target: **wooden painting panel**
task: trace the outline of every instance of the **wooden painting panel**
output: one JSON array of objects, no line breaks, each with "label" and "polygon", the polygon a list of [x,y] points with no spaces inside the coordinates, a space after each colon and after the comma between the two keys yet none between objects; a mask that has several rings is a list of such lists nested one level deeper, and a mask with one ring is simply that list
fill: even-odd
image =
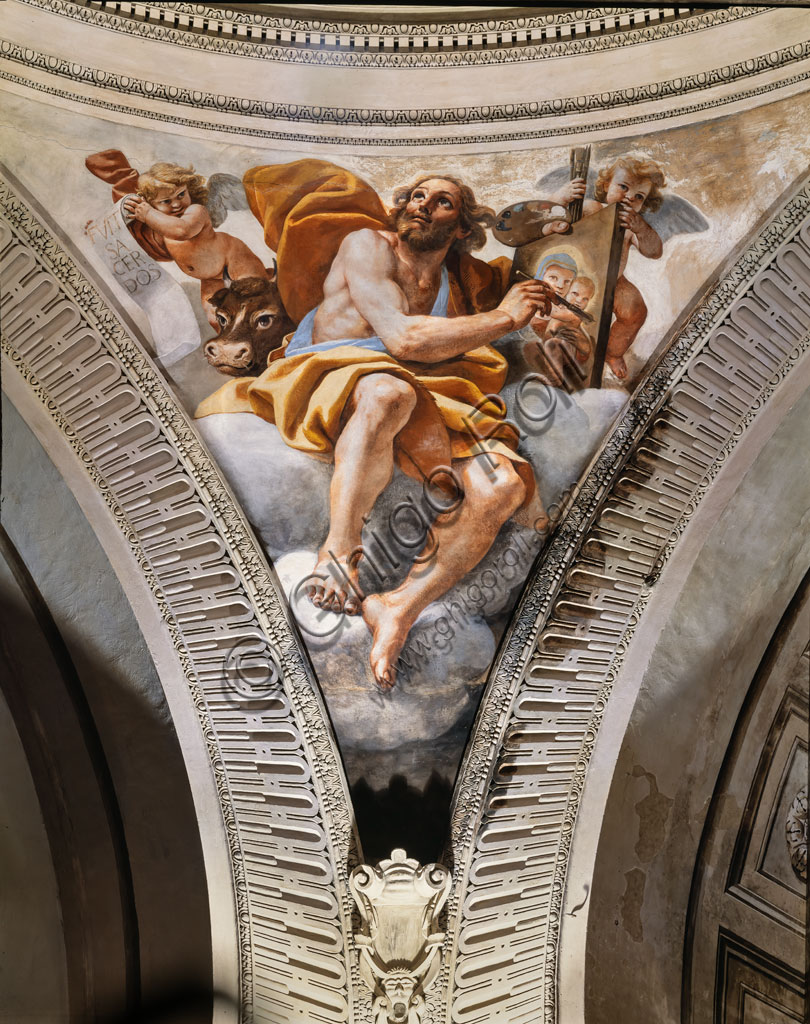
[{"label": "wooden painting panel", "polygon": [[542,280],[550,276],[563,298],[571,295],[570,305],[580,308],[590,319],[579,317],[575,310],[561,306],[553,307],[548,317],[536,316],[523,334],[527,339],[523,349],[527,364],[546,379],[551,386],[577,391],[587,387],[600,387],[610,329],[613,318],[613,305],[624,231],[618,225],[618,208],[613,205],[590,217],[568,225],[569,234],[552,233],[516,249],[513,267],[513,281],[525,276]]}]

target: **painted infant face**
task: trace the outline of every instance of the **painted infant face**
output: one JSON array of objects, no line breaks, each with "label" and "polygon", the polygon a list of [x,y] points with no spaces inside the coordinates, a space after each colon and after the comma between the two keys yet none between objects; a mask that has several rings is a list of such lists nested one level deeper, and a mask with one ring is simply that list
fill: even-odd
[{"label": "painted infant face", "polygon": [[579,309],[584,310],[594,293],[593,287],[583,282],[575,281],[571,286],[567,296],[568,301]]},{"label": "painted infant face", "polygon": [[623,167],[616,167],[606,192],[606,202],[609,204],[625,202],[636,212],[640,211],[652,188],[651,179],[638,177]]},{"label": "painted infant face", "polygon": [[557,265],[552,263],[546,269],[541,280],[551,286],[557,294],[565,297],[574,279],[575,275],[574,271]]},{"label": "painted infant face", "polygon": [[186,185],[174,186],[169,185],[159,190],[155,198],[150,201],[150,205],[159,212],[178,217],[182,215],[191,204],[191,198]]}]

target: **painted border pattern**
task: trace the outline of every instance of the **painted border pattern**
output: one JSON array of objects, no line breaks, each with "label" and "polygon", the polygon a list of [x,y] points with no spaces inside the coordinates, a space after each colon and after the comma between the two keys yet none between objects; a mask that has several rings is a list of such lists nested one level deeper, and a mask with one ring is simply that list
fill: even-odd
[{"label": "painted border pattern", "polygon": [[[529,584],[484,698],[455,793],[451,836],[456,874],[449,909],[448,957],[478,942],[486,948],[486,896],[497,883],[506,894],[520,884],[522,905],[507,922],[502,909],[497,927],[513,931],[516,956],[524,958],[511,975],[502,962],[494,974],[484,961],[476,968],[474,952],[458,963],[450,1011],[454,1024],[483,1023],[472,1007],[483,1001],[479,988],[504,986],[505,998],[550,1024],[556,1020],[557,949],[568,860],[581,791],[606,703],[655,582],[700,501],[750,423],[810,345],[810,296],[806,283],[810,262],[810,191],[806,182],[715,288],[644,383],[605,446]],[[510,811],[506,803],[522,799],[528,811]],[[539,973],[545,985],[531,988]]]},{"label": "painted border pattern", "polygon": [[[267,564],[214,464],[154,366],[77,264],[12,187],[0,178],[0,255],[6,260],[3,350],[68,440],[131,547],[171,637],[205,736],[229,843],[240,941],[240,996],[245,1020],[263,1020],[261,992],[277,990],[280,979],[260,963],[260,948],[299,966],[286,997],[293,1012],[315,1021],[347,1020],[353,994],[361,1009],[366,1001],[350,949],[352,904],[347,877],[357,858],[347,787],[320,694]],[[279,672],[256,692],[227,685],[227,655],[247,641],[265,647]],[[155,523],[187,522],[171,540],[171,550],[208,544],[216,554],[174,565],[165,574],[166,540],[155,540]],[[330,973],[312,935],[340,935],[341,968]],[[132,424],[149,425],[134,441],[129,463],[150,467],[120,479],[121,437],[136,433]],[[286,886],[310,891],[313,907],[304,912],[272,894]],[[309,805],[311,824],[278,806],[277,793],[286,794],[294,806]],[[301,1002],[307,978],[321,994],[322,1006]],[[288,849],[287,875],[273,883],[274,871]],[[246,777],[243,766],[262,766],[257,778]],[[159,498],[169,485],[186,496]],[[153,502],[157,517],[144,518],[142,509]],[[290,766],[301,778],[296,786],[289,784]],[[281,918],[284,934],[274,927],[273,912]],[[88,409],[104,409],[89,423]],[[310,865],[307,871],[295,873],[299,863]],[[153,468],[157,459],[172,469]]]},{"label": "painted border pattern", "polygon": [[596,8],[532,17],[423,24],[381,24],[280,17],[216,9],[189,3],[142,4],[85,0],[19,0],[24,3],[110,31],[202,50],[278,62],[351,67],[388,67],[406,69],[512,63],[609,50],[692,33],[763,13],[763,8],[744,6],[709,11],[698,8],[670,8],[671,14],[665,14],[658,8]]},{"label": "painted border pattern", "polygon": [[723,106],[764,96],[780,89],[807,82],[807,73],[801,72],[772,83],[711,100],[698,102],[682,107],[610,120],[609,125],[600,124],[544,127],[525,131],[461,137],[453,136],[423,137],[417,138],[384,136],[380,138],[361,137],[357,135],[339,136],[325,136],[309,133],[278,131],[240,126],[221,127],[214,124],[148,110],[138,110],[122,104],[84,96],[29,80],[0,69],[0,80],[9,81],[45,95],[54,96],[91,107],[129,115],[133,114],[167,124],[226,131],[230,134],[246,138],[320,145],[344,146],[354,148],[368,146],[405,149],[417,147],[448,145],[461,146],[526,142],[543,138],[577,136],[600,130],[607,126],[614,128],[628,128],[712,110]]},{"label": "painted border pattern", "polygon": [[665,100],[748,79],[765,72],[786,68],[810,56],[810,40],[768,52],[757,57],[693,74],[625,89],[565,98],[546,99],[472,107],[378,109],[337,107],[258,100],[212,93],[119,74],[21,46],[3,39],[0,43],[0,56],[11,62],[40,70],[52,75],[108,91],[186,107],[265,119],[322,125],[342,125],[386,127],[431,127],[446,124],[463,126],[472,123],[493,124],[592,112],[607,112],[645,102]]}]

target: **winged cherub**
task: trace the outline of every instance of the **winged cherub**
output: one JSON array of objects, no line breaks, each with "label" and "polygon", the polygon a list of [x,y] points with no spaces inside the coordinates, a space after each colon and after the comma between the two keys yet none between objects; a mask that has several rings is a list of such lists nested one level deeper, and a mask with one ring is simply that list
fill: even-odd
[{"label": "winged cherub", "polygon": [[[170,163],[156,163],[146,172],[138,176],[137,193],[125,196],[122,206],[125,215],[146,225],[161,237],[169,254],[184,273],[200,281],[201,299],[208,321],[216,330],[220,329],[211,297],[225,286],[226,279],[259,278],[269,279],[263,263],[240,239],[216,229],[209,209],[209,189],[205,179],[192,168]],[[218,175],[214,178],[225,178],[230,176]],[[242,184],[235,180],[240,190]]]},{"label": "winged cherub", "polygon": [[[620,206],[619,220],[624,230],[624,242],[619,273],[614,296],[614,321],[611,327],[607,346],[606,361],[615,375],[623,381],[628,372],[624,357],[647,319],[647,307],[640,290],[624,276],[630,248],[635,247],[641,255],[649,259],[660,259],[664,242],[675,234],[707,230],[708,223],[699,211],[682,197],[667,195],[664,171],[656,161],[648,157],[625,154],[599,170],[598,175],[565,180],[568,176],[563,169],[552,171],[537,183],[540,189],[555,188],[551,200],[566,208],[576,200],[582,201],[582,215],[587,217],[614,203]],[[586,192],[592,184],[594,198],[586,198]]]}]

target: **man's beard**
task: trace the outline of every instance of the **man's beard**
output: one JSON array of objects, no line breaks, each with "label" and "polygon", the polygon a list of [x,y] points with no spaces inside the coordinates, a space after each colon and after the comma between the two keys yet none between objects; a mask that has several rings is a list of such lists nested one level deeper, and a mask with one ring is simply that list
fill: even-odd
[{"label": "man's beard", "polygon": [[458,226],[458,222],[439,224],[411,221],[404,209],[397,214],[396,226],[398,237],[408,244],[413,251],[420,252],[431,252],[443,248],[455,233]]}]

